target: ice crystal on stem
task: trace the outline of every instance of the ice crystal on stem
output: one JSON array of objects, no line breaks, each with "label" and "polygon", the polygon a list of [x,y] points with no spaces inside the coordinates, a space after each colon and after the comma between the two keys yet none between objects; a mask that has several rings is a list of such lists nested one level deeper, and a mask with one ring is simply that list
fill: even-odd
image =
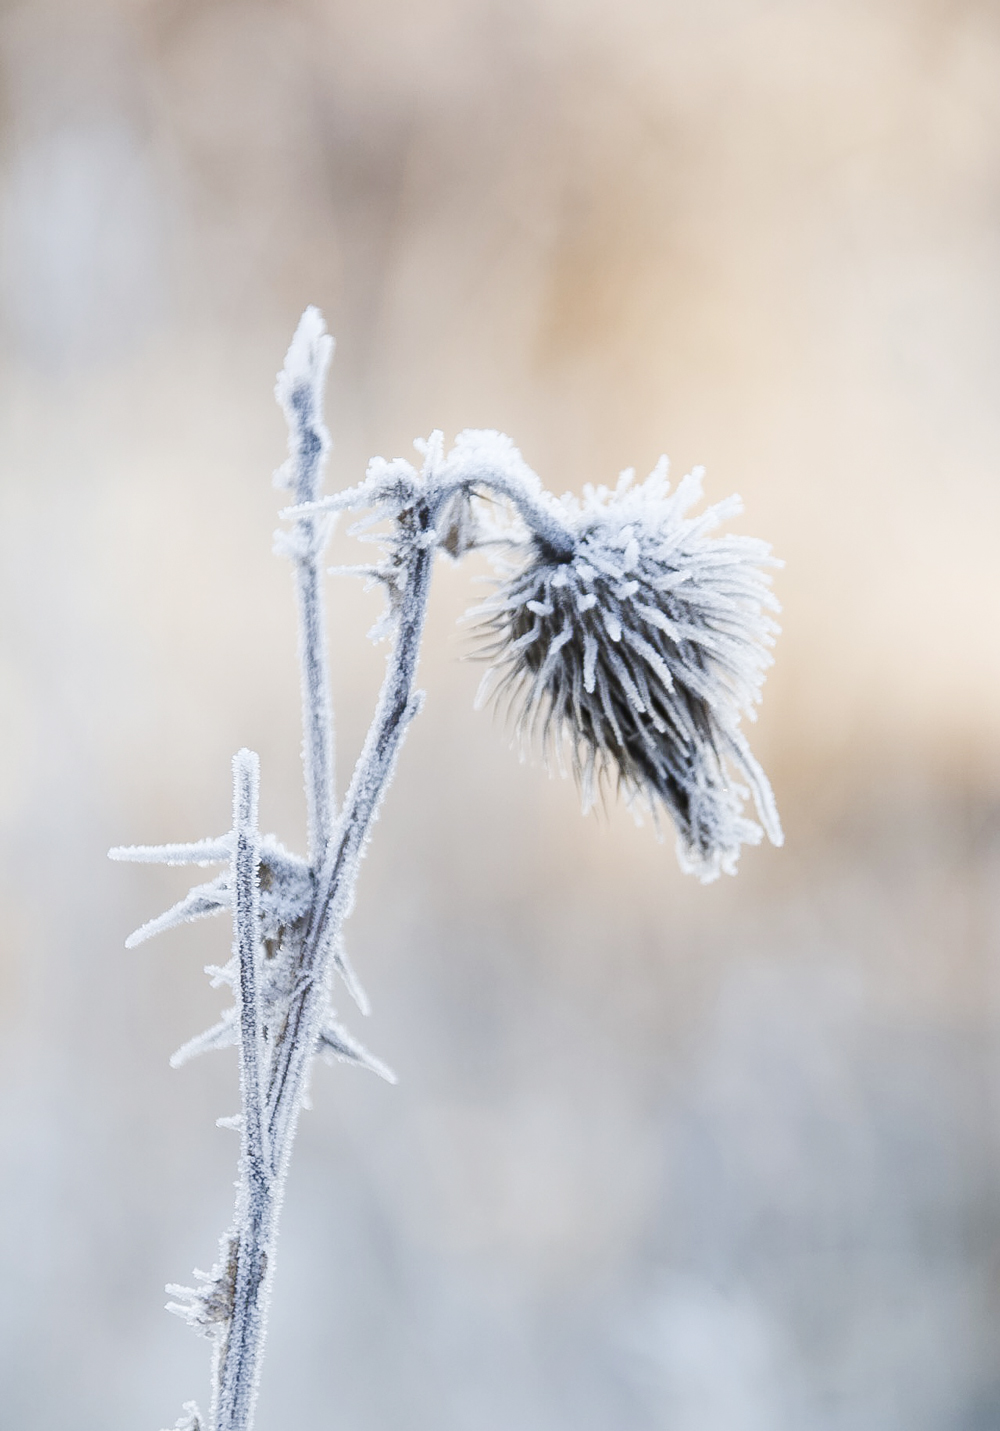
[{"label": "ice crystal on stem", "polygon": [[[767,546],[747,538],[710,536],[714,526],[740,509],[736,499],[687,517],[701,490],[697,472],[669,493],[665,462],[638,488],[626,473],[614,492],[587,489],[582,502],[550,495],[507,437],[491,431],[464,431],[447,455],[440,432],[417,444],[423,464],[374,458],[362,483],[328,498],[319,492],[323,462],[330,445],[322,414],[323,387],[333,347],[317,309],[305,311],[275,390],[288,422],[290,456],[275,480],[295,496],[275,549],[293,562],[298,612],[309,852],[303,859],[257,829],[259,762],[242,749],[233,761],[233,824],[228,834],[191,843],[115,848],[113,859],[226,868],[128,938],[130,948],[180,923],[229,911],[233,924],[232,958],[206,970],[215,986],[229,986],[234,1000],[217,1023],[173,1054],[174,1066],[209,1050],[234,1046],[240,1060],[241,1112],[218,1122],[239,1132],[241,1145],[236,1210],[212,1273],[196,1273],[197,1288],[170,1287],[172,1309],[215,1343],[212,1402],[207,1424],[191,1401],[177,1425],[189,1431],[251,1431],[283,1186],[314,1055],[356,1064],[394,1083],[394,1074],[343,1027],[329,1001],[335,973],[364,1014],[368,1004],[344,951],[343,932],[371,825],[392,776],[402,740],[422,701],[414,682],[435,553],[455,559],[478,547],[488,548],[504,570],[495,595],[479,611],[492,684],[518,704],[517,729],[525,739],[538,728],[547,749],[566,743],[589,805],[603,776],[612,774],[627,797],[667,810],[677,826],[681,863],[705,879],[733,870],[741,843],[782,837],[770,789],[739,728],[742,715],[752,716],[775,632]],[[333,732],[320,567],[332,524],[340,510],[359,514],[352,534],[381,548],[376,561],[342,569],[383,586],[388,600],[372,639],[390,638],[385,675],[372,721],[341,806],[335,799]],[[743,815],[746,792],[730,773],[747,782],[761,825]]]}]

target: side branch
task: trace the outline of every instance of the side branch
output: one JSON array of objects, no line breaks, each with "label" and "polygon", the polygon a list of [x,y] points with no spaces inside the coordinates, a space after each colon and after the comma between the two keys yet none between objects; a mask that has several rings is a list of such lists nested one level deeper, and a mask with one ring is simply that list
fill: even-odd
[{"label": "side branch", "polygon": [[[294,560],[299,623],[300,676],[303,713],[303,760],[307,800],[310,859],[318,864],[325,855],[335,813],[333,716],[329,685],[325,612],[321,594],[321,562],[330,531],[330,518],[316,513],[299,515],[291,533],[279,536],[278,548]],[[289,426],[289,458],[275,479],[293,491],[298,505],[314,504],[319,497],[322,466],[331,443],[322,412],[323,389],[333,350],[333,340],[327,333],[318,309],[307,308],[297,329],[276,385],[276,394]]]},{"label": "side branch", "polygon": [[270,1179],[266,1172],[268,1160],[263,1104],[263,1034],[258,964],[259,944],[259,834],[257,826],[259,794],[259,760],[256,754],[243,748],[234,758],[234,849],[232,862],[234,949],[238,962],[238,1002],[240,1029],[240,1067],[243,1110],[242,1145],[243,1170],[252,1194],[270,1192]]}]

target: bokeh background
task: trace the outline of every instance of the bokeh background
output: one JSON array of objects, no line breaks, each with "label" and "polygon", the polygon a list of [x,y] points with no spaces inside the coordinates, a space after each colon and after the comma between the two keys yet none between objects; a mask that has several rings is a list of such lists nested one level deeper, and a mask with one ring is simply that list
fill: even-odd
[{"label": "bokeh background", "polygon": [[[291,576],[269,552],[285,438],[271,386],[301,309],[317,302],[339,340],[329,397],[333,487],[436,427],[505,429],[557,492],[671,455],[676,473],[705,462],[709,497],[741,491],[748,512],[735,528],[768,538],[787,563],[777,582],[785,623],[754,743],[775,784],[788,844],[745,853],[739,878],[700,888],[623,810],[581,820],[573,787],[516,760],[496,722],[471,710],[479,675],[454,620],[478,594],[469,568],[440,568],[421,674],[428,693],[365,863],[348,942],[376,1013],[347,1020],[401,1075],[395,1090],[354,1069],[318,1067],[289,1182],[259,1427],[389,1431],[982,1431],[1000,1426],[1000,610],[996,554],[1000,511],[1000,6],[984,0],[35,0],[0,11],[0,1189],[1,1425],[98,1431],[171,1426],[185,1398],[207,1399],[207,1345],[162,1311],[164,1285],[209,1265],[231,1209],[236,1140],[213,1121],[236,1108],[235,1060],[220,1053],[172,1074],[166,1057],[222,1006],[200,971],[228,947],[223,921],[175,932],[129,955],[123,937],[185,891],[185,873],[109,865],[109,844],[200,837],[228,826],[230,755],[244,743],[262,753],[264,826],[301,849],[303,823]],[[364,640],[380,599],[330,579],[341,781],[366,727],[384,656]]]}]

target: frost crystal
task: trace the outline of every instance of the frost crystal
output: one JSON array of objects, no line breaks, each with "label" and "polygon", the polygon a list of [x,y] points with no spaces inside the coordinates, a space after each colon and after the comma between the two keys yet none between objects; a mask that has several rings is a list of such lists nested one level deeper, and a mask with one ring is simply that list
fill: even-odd
[{"label": "frost crystal", "polygon": [[[632,472],[623,473],[616,490],[586,488],[583,502],[565,496],[560,505],[575,542],[568,558],[531,535],[517,546],[496,596],[482,607],[485,655],[493,662],[483,685],[517,706],[516,731],[524,739],[539,731],[547,751],[565,739],[589,809],[602,778],[611,775],[629,801],[665,806],[676,823],[681,866],[710,882],[722,872],[734,873],[742,843],[758,843],[764,830],[776,846],[783,837],[770,786],[739,728],[742,714],[753,719],[777,626],[769,613],[778,609],[766,568],[777,564],[767,544],[749,537],[708,535],[723,520],[741,511],[739,498],[731,498],[692,518],[685,515],[701,496],[701,470],[689,474],[670,495],[665,458],[643,484],[632,487]],[[743,815],[748,786],[761,824]]]},{"label": "frost crystal", "polygon": [[204,1424],[197,1405],[193,1400],[184,1403],[182,1415],[175,1424],[174,1431],[204,1431]]}]

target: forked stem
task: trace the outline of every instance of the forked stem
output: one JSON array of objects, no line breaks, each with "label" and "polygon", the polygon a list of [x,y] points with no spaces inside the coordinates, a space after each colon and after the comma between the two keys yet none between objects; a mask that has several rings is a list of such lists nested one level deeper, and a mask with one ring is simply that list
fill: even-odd
[{"label": "forked stem", "polygon": [[[318,1043],[333,951],[352,898],[360,860],[371,824],[392,774],[399,748],[420,701],[413,688],[430,584],[434,548],[415,542],[410,549],[400,578],[406,594],[375,715],[316,885],[307,928],[294,969],[295,989],[272,1054],[266,1091],[257,975],[259,948],[257,899],[257,758],[244,750],[235,759],[233,886],[234,892],[234,950],[238,953],[241,1084],[243,1098],[241,1175],[231,1250],[233,1289],[232,1312],[217,1349],[213,1425],[216,1431],[251,1431],[266,1326],[265,1314],[281,1196],[310,1067]],[[429,513],[412,515],[420,534],[430,528]]]},{"label": "forked stem", "polygon": [[374,718],[361,752],[326,859],[318,875],[316,892],[298,966],[298,983],[272,1063],[268,1098],[269,1128],[274,1166],[281,1177],[294,1135],[309,1065],[319,1033],[319,1022],[328,982],[330,958],[352,899],[360,859],[371,824],[392,775],[399,747],[419,704],[413,686],[427,604],[434,550],[422,547],[413,552],[406,574],[407,604],[400,620]]}]

